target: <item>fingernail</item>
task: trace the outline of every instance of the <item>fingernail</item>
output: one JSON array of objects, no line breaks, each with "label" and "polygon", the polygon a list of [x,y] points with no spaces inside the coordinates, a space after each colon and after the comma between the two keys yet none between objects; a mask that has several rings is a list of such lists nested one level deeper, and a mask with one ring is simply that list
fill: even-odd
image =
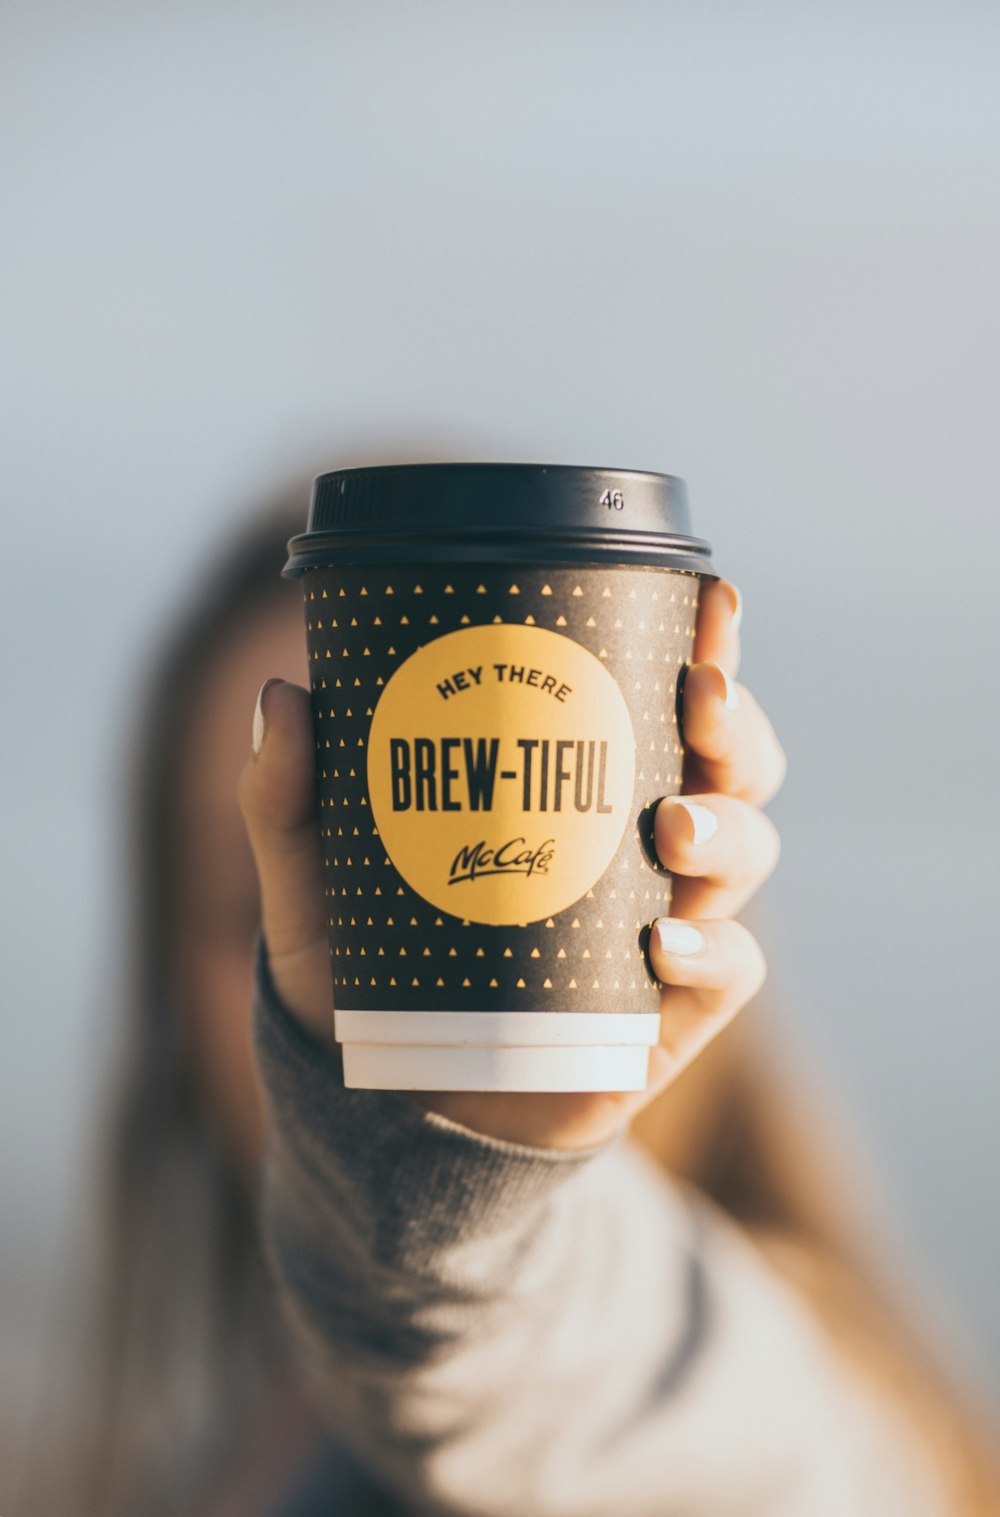
[{"label": "fingernail", "polygon": [[699,952],[704,946],[704,939],[700,931],[689,923],[673,918],[662,918],[654,926],[661,948],[674,954],[689,955]]},{"label": "fingernail", "polygon": [[696,845],[703,843],[715,835],[718,827],[718,815],[708,807],[685,798],[676,796],[666,798],[668,805],[685,810],[692,823],[692,835],[689,840],[691,844]]},{"label": "fingernail", "polygon": [[726,674],[725,670],[717,664],[712,665],[717,669],[721,676],[724,684],[725,692],[724,703],[727,708],[733,710],[737,709],[738,705],[738,697],[736,687]]},{"label": "fingernail", "polygon": [[282,682],[280,679],[270,678],[263,682],[258,693],[254,712],[252,728],[252,746],[254,757],[259,756],[266,731],[266,721],[263,708],[265,694],[270,686]]},{"label": "fingernail", "polygon": [[742,618],[742,597],[738,588],[729,582],[722,582],[732,598],[731,619],[731,626],[733,631],[739,630]]}]

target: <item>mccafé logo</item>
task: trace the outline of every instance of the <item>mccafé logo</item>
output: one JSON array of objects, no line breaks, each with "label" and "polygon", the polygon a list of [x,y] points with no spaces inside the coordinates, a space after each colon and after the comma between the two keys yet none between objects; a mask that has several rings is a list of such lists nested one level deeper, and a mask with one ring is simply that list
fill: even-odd
[{"label": "mccaf\u00e9 logo", "polygon": [[536,871],[547,873],[554,854],[554,840],[549,838],[533,849],[526,846],[524,837],[516,837],[494,849],[487,846],[484,840],[462,848],[452,862],[448,880],[449,885],[492,875],[518,873],[530,875]]},{"label": "mccaf\u00e9 logo", "polygon": [[615,680],[600,660],[568,636],[534,626],[491,624],[451,632],[421,647],[397,669],[385,686],[373,714],[367,749],[368,792],[379,836],[395,869],[424,899],[462,919],[495,924],[518,924],[549,918],[585,895],[608,868],[621,842],[633,802],[635,742],[627,707]]}]

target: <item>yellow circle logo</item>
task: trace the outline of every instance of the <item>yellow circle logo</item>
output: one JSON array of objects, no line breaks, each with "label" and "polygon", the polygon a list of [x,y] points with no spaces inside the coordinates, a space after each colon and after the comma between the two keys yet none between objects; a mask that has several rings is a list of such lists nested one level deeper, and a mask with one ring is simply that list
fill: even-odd
[{"label": "yellow circle logo", "polygon": [[381,841],[398,873],[426,900],[457,917],[494,925],[525,924],[552,916],[586,895],[612,862],[628,823],[634,790],[635,742],[628,710],[618,685],[599,659],[572,639],[539,627],[500,624],[465,628],[434,640],[409,657],[389,679],[374,711],[368,743],[367,766],[370,801]]}]

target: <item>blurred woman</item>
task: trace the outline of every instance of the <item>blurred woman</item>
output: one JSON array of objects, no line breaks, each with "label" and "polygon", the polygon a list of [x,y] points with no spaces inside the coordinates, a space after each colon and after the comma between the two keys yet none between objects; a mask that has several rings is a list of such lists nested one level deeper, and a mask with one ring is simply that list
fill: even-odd
[{"label": "blurred woman", "polygon": [[[262,1258],[256,1200],[267,1122],[251,1040],[250,1010],[261,898],[237,796],[237,780],[246,763],[248,713],[265,678],[308,685],[299,592],[278,576],[286,539],[302,525],[299,502],[268,512],[225,548],[145,685],[133,797],[130,981],[122,1029],[127,1051],[107,1143],[99,1298],[83,1348],[85,1379],[67,1378],[73,1428],[69,1455],[42,1455],[31,1510],[96,1517],[220,1517],[224,1513],[269,1517],[335,1509],[357,1514],[410,1510],[321,1418]],[[694,1187],[737,1223],[783,1289],[807,1304],[833,1356],[861,1375],[874,1397],[907,1426],[946,1494],[941,1514],[1000,1512],[1000,1484],[977,1419],[900,1314],[878,1267],[879,1243],[855,1211],[850,1173],[800,1091],[772,1059],[754,1011],[728,1025],[632,1117],[631,1138],[674,1180]],[[477,1097],[421,1103],[490,1136]],[[521,1145],[534,1137],[500,1124],[492,1136]],[[588,1129],[565,1147],[597,1142],[602,1133]]]}]

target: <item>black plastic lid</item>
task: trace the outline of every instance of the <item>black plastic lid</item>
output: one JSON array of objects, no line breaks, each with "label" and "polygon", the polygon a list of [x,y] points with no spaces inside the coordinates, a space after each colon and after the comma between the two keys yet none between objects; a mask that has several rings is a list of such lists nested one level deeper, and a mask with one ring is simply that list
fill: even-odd
[{"label": "black plastic lid", "polygon": [[675,476],[622,469],[511,463],[418,463],[343,469],[316,478],[306,532],[291,539],[284,575],[295,578],[310,568],[357,563],[415,561],[618,563],[676,568],[715,578],[708,543],[691,535],[685,483]]}]

